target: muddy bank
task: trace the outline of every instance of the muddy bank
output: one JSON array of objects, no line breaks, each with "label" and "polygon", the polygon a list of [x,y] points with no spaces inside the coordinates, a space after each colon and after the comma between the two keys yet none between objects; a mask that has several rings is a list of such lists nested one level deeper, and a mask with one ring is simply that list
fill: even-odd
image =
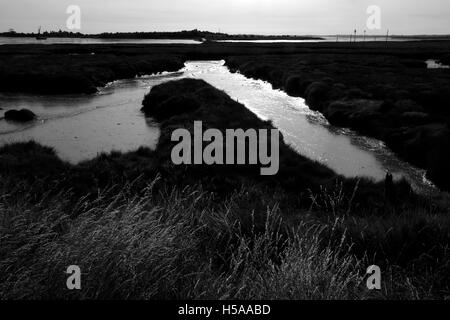
[{"label": "muddy bank", "polygon": [[[202,80],[183,79],[179,81],[171,82],[154,87],[144,100],[142,111],[148,116],[154,117],[161,122],[162,132],[158,148],[159,152],[165,155],[170,155],[172,149],[177,143],[171,141],[171,135],[174,128],[186,128],[194,137],[194,121],[202,121],[203,130],[210,128],[218,129],[225,135],[225,129],[241,129],[245,131],[249,129],[266,129],[270,132],[274,128],[271,122],[261,120],[243,105],[233,100],[223,92],[214,88]],[[181,184],[193,178],[197,181],[201,181],[205,179],[217,181],[214,188],[226,189],[228,187],[234,188],[241,179],[248,179],[275,187],[282,187],[287,190],[303,190],[310,187],[314,189],[320,185],[327,185],[337,176],[329,169],[298,154],[285,144],[283,138],[280,133],[279,173],[272,176],[261,176],[260,172],[261,164],[253,165],[184,165],[180,167],[174,167],[175,172],[179,173],[177,184]],[[225,143],[223,153],[226,154]],[[204,148],[209,144],[204,143]],[[166,162],[172,162],[168,158]]]},{"label": "muddy bank", "polygon": [[446,165],[450,156],[450,112],[448,108],[450,101],[450,73],[444,69],[427,69],[425,61],[414,56],[402,57],[387,54],[381,55],[353,54],[315,54],[249,56],[230,57],[226,63],[233,71],[238,71],[247,76],[268,81],[275,87],[285,90],[289,95],[303,97],[312,109],[320,111],[332,124],[353,129],[365,135],[371,136],[386,142],[389,147],[403,158],[417,166],[428,170],[428,177],[442,189],[450,190],[450,168]]}]

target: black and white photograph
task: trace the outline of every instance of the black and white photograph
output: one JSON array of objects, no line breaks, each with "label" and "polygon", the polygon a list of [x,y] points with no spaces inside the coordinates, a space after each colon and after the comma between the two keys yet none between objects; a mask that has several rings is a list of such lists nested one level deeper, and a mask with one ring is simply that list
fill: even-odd
[{"label": "black and white photograph", "polygon": [[448,0],[227,0],[58,0],[0,0],[0,302],[34,301],[131,301],[168,303],[164,314],[182,319],[274,318],[282,301],[287,308],[311,301],[444,302],[450,300],[450,4]]}]

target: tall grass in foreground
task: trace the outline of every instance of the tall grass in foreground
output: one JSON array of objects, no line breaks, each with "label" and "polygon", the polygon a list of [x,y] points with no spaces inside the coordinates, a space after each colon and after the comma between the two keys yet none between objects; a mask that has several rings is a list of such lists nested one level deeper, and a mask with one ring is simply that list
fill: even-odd
[{"label": "tall grass in foreground", "polygon": [[[414,274],[402,267],[390,264],[386,255],[387,264],[383,268],[388,276],[383,279],[383,291],[376,295],[365,290],[365,271],[371,260],[364,253],[357,257],[353,252],[358,242],[370,241],[385,234],[379,218],[375,229],[369,228],[363,218],[351,218],[332,213],[299,210],[295,218],[300,221],[294,225],[285,222],[292,218],[283,213],[275,199],[280,197],[263,190],[244,186],[227,199],[217,202],[213,195],[202,190],[201,186],[188,187],[182,190],[167,188],[162,182],[154,181],[139,193],[132,191],[133,184],[101,190],[95,198],[82,198],[73,203],[69,191],[59,193],[49,190],[48,194],[42,195],[40,185],[27,186],[3,179],[1,183],[0,206],[0,299],[304,299],[433,298],[448,295],[448,286],[437,289],[433,287],[436,280],[445,282],[445,273],[449,265],[448,254],[432,276]],[[70,265],[79,265],[82,271],[82,291],[67,291],[65,270]],[[253,204],[243,209],[242,203],[248,203],[252,198]],[[408,224],[402,224],[400,230],[408,230]],[[389,231],[396,234],[395,224]],[[156,192],[155,183],[161,184]],[[389,239],[379,239],[390,244]]]}]

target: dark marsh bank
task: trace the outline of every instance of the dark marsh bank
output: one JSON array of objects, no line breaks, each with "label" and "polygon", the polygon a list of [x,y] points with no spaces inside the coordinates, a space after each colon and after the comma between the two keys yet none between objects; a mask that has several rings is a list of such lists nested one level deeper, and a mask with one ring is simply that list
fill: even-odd
[{"label": "dark marsh bank", "polygon": [[48,54],[44,53],[36,54],[31,51],[24,54],[11,55],[0,54],[0,92],[23,92],[37,94],[91,94],[97,92],[98,88],[104,86],[108,83],[116,80],[130,78],[141,75],[157,73],[167,71],[177,71],[183,67],[184,61],[175,55],[155,54],[149,53],[130,56],[105,53],[97,55],[93,52],[76,53],[78,52]]},{"label": "dark marsh bank", "polygon": [[[171,133],[176,128],[192,129],[193,122],[200,119],[206,127],[225,128],[272,128],[272,123],[263,121],[222,92],[199,80],[182,80],[154,87],[143,101],[143,112],[157,118],[161,124],[161,140],[155,152],[144,148],[127,154],[113,153],[73,166],[59,160],[52,150],[31,142],[6,146],[0,149],[0,195],[1,199],[0,298],[77,299],[363,299],[371,298],[410,299],[436,299],[448,297],[450,292],[448,278],[450,226],[447,204],[425,199],[413,194],[403,182],[396,185],[396,200],[386,202],[384,184],[342,179],[326,168],[299,155],[281,142],[279,176],[264,178],[252,166],[243,168],[174,166],[170,161]],[[75,293],[65,290],[65,268],[75,263],[83,269],[84,290]],[[376,293],[365,290],[365,270],[371,264],[381,265],[383,272],[383,291]]]}]

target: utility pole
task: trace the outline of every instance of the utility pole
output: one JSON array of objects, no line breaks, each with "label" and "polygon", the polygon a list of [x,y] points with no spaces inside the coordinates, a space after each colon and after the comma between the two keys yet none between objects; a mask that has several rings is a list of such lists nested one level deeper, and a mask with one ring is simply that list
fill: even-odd
[{"label": "utility pole", "polygon": [[354,33],[354,42],[356,43],[357,30],[355,28]]},{"label": "utility pole", "polygon": [[388,43],[389,33],[389,28],[387,31],[386,40],[386,45]]},{"label": "utility pole", "polygon": [[365,42],[366,38],[366,30],[364,30],[363,42]]}]

